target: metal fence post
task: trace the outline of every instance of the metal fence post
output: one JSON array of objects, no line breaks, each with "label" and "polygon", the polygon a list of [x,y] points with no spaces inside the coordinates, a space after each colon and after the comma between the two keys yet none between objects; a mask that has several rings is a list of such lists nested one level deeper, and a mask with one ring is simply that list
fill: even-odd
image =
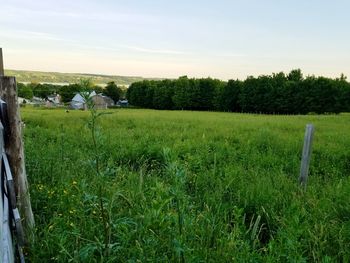
[{"label": "metal fence post", "polygon": [[314,130],[314,126],[311,124],[307,124],[305,132],[304,141],[304,143],[302,155],[300,172],[299,183],[305,187],[306,187],[308,176],[309,167],[311,155]]}]

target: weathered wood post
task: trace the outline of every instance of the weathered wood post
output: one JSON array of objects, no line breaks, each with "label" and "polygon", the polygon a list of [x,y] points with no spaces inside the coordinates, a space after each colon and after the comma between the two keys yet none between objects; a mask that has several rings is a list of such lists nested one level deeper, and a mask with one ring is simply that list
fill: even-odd
[{"label": "weathered wood post", "polygon": [[3,61],[2,48],[0,48],[0,77],[3,76],[4,76],[4,70]]},{"label": "weathered wood post", "polygon": [[25,228],[26,241],[32,240],[33,235],[34,219],[32,211],[29,192],[26,172],[25,168],[24,149],[22,135],[22,128],[18,102],[16,81],[15,77],[0,76],[0,96],[2,100],[6,101],[7,107],[7,114],[9,125],[8,133],[5,144],[5,150],[8,156],[10,165],[12,169],[12,173],[14,181],[18,205],[23,222],[24,230]]},{"label": "weathered wood post", "polygon": [[314,130],[314,126],[311,124],[307,124],[306,127],[304,139],[304,143],[302,155],[299,182],[302,186],[306,187],[308,176],[309,167],[311,155]]}]

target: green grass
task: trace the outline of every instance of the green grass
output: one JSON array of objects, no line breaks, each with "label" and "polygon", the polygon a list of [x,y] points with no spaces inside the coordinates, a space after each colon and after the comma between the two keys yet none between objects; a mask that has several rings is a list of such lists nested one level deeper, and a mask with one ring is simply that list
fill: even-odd
[{"label": "green grass", "polygon": [[[22,108],[22,117],[26,124],[25,131],[26,164],[36,225],[36,242],[31,246],[30,256],[32,262],[305,262],[350,262],[350,115],[274,116],[204,112],[138,110],[110,110],[111,114],[100,116],[97,134],[99,158],[102,172],[98,175],[95,169],[94,149],[87,123],[89,119],[89,112]],[[316,127],[308,186],[306,193],[297,185],[305,125],[312,122]]]}]

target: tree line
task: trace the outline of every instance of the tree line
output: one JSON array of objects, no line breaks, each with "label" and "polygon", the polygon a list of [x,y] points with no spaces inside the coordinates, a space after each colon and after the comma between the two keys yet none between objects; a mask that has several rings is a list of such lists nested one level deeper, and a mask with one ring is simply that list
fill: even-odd
[{"label": "tree line", "polygon": [[247,77],[244,81],[238,80],[230,80],[226,82],[217,79],[207,78],[196,79],[184,76],[174,80],[157,80],[153,81],[147,80],[133,83],[128,89],[126,95],[130,104],[137,107],[168,110],[187,110],[220,111],[277,114],[337,113],[350,111],[350,84],[342,73],[340,78],[330,79],[332,78],[310,76],[304,77],[300,69],[296,69],[287,74],[282,72],[269,75],[264,75],[257,77]]},{"label": "tree line", "polygon": [[26,84],[22,83],[17,83],[18,96],[30,100],[34,97],[38,97],[44,99],[51,95],[55,94],[59,94],[63,103],[66,103],[71,101],[75,94],[84,91],[95,91],[96,93],[100,93],[111,98],[116,102],[123,96],[123,91],[119,88],[115,82],[110,82],[104,87],[98,86],[93,84],[90,80],[86,79],[87,80],[82,80],[78,83],[66,85],[62,85],[34,83],[30,83]]}]

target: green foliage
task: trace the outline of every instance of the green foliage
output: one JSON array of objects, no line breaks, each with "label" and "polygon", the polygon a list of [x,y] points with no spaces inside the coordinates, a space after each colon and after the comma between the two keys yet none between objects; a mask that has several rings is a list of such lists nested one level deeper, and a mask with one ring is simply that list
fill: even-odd
[{"label": "green foliage", "polygon": [[33,90],[34,96],[42,98],[46,98],[48,96],[58,92],[60,86],[49,84],[30,83],[30,84],[27,85]]},{"label": "green foliage", "polygon": [[241,92],[242,86],[242,82],[238,80],[229,80],[227,84],[223,83],[219,83],[222,85],[217,85],[215,94],[214,107],[214,108],[219,110],[221,111],[240,112],[241,108],[239,102],[239,97]]},{"label": "green foliage", "polygon": [[18,97],[21,97],[27,99],[32,99],[33,95],[34,97],[33,91],[30,87],[22,83],[18,83],[17,86],[18,93]]},{"label": "green foliage", "polygon": [[184,77],[180,77],[176,82],[175,80],[175,86],[173,100],[174,105],[176,109],[191,109],[190,94],[191,86],[193,86],[194,82],[189,80],[186,76],[182,76]]},{"label": "green foliage", "polygon": [[27,84],[21,83],[17,83],[18,91],[18,95],[19,97],[23,97],[27,99],[32,99],[33,96],[45,99],[48,96],[57,93],[60,89],[61,87],[56,85],[50,84],[45,84],[35,83],[34,82]]},{"label": "green foliage", "polygon": [[[87,122],[91,135],[91,142],[93,149],[93,158],[91,159],[95,164],[95,168],[96,176],[100,177],[104,175],[101,171],[100,159],[102,154],[101,148],[99,146],[101,142],[102,138],[100,131],[98,122],[101,116],[108,113],[102,112],[97,112],[93,101],[88,92],[84,92],[86,93],[82,93],[86,103],[88,111],[90,112],[90,117]],[[105,181],[100,179],[95,187],[98,189],[97,197],[99,206],[98,205],[100,217],[102,220],[102,226],[104,234],[103,242],[104,246],[102,250],[105,257],[110,255],[110,250],[113,248],[110,246],[111,238],[111,220],[110,222],[111,215],[106,208],[104,194],[102,190],[104,186]],[[91,82],[88,80],[82,80],[80,84],[84,90],[88,90],[91,86]]]},{"label": "green foliage", "polygon": [[349,111],[350,105],[350,84],[343,75],[338,79],[333,79],[322,77],[309,76],[304,78],[300,69],[290,71],[287,76],[282,72],[270,75],[265,75],[257,77],[248,77],[245,81],[233,80],[226,82],[209,78],[203,79],[189,79],[186,75],[175,80],[157,81],[145,81],[133,83],[127,91],[127,97],[132,105],[143,108],[166,109],[201,110],[222,111],[277,114],[337,113],[347,111]]},{"label": "green foliage", "polygon": [[94,85],[91,87],[91,91],[95,91],[98,95],[99,94],[104,92],[104,88],[100,86],[96,85]]},{"label": "green foliage", "polygon": [[81,87],[79,84],[71,84],[69,85],[68,85],[60,87],[59,91],[60,97],[61,95],[62,102],[70,102],[76,93],[80,92],[82,88]]},{"label": "green foliage", "polygon": [[147,108],[152,108],[153,104],[153,94],[155,83],[154,81],[150,81],[146,80],[141,82],[136,82],[132,84],[131,85],[128,89],[127,92],[127,97],[130,103],[136,106]]},{"label": "green foliage", "polygon": [[[208,112],[168,111],[125,109],[97,118],[98,122],[91,130],[91,112],[35,109],[28,107],[22,109],[22,117],[26,125],[24,132],[27,170],[33,208],[36,219],[36,242],[31,245],[30,262],[348,262],[350,258],[350,164],[349,114],[332,115],[278,116]],[[305,124],[312,122],[316,127],[308,188],[305,193],[297,184]],[[96,132],[97,144],[92,143],[92,129]],[[96,175],[96,162],[99,167]]]},{"label": "green foliage", "polygon": [[174,82],[169,80],[162,80],[164,81],[159,81],[157,85],[154,86],[153,91],[153,99],[152,103],[154,107],[154,108],[159,109],[165,110],[166,109],[173,109],[174,107],[172,98],[174,94]]},{"label": "green foliage", "polygon": [[290,81],[299,82],[303,80],[303,75],[300,69],[295,69],[293,70],[288,74],[287,79]]},{"label": "green foliage", "polygon": [[115,83],[116,82],[109,82],[105,88],[104,87],[103,93],[107,96],[111,98],[115,103],[120,99],[122,91],[121,90]]}]

